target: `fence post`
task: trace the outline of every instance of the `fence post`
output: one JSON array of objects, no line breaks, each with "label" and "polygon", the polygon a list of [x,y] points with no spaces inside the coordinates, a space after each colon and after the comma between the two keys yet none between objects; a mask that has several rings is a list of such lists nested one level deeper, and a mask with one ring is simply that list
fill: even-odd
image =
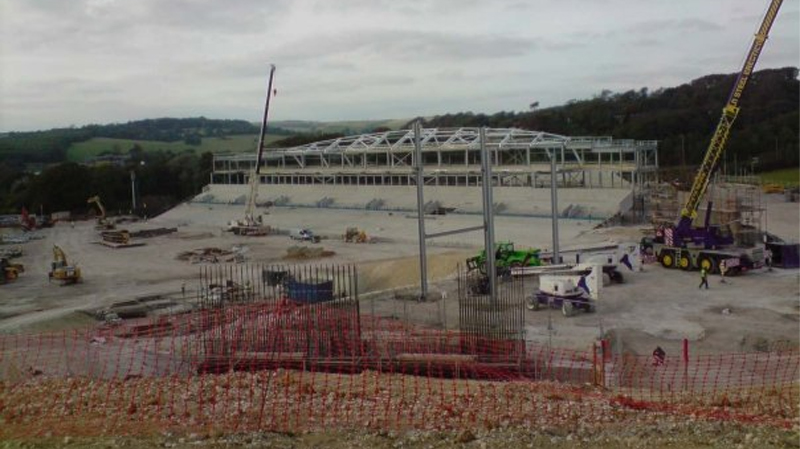
[{"label": "fence post", "polygon": [[686,390],[688,385],[688,374],[689,352],[689,346],[688,339],[684,337],[683,342],[683,363],[684,367],[683,380],[684,390]]},{"label": "fence post", "polygon": [[600,341],[601,345],[601,359],[602,381],[602,385],[605,389],[606,385],[605,379],[607,371],[606,368],[606,362],[611,358],[611,354],[610,347],[608,339],[603,339]]}]

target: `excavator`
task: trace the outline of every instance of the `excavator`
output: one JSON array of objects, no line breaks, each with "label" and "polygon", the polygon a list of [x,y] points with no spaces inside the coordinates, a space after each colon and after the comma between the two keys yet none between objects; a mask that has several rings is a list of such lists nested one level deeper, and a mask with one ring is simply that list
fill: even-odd
[{"label": "excavator", "polygon": [[9,259],[5,258],[0,258],[0,284],[5,284],[9,282],[17,279],[20,273],[24,272],[24,265],[17,263],[12,263]]},{"label": "excavator", "polygon": [[763,248],[748,249],[735,247],[733,236],[728,226],[710,225],[712,205],[709,201],[704,224],[701,228],[693,226],[701,200],[706,192],[711,178],[718,167],[720,158],[725,149],[732,126],[739,113],[741,99],[783,0],[771,0],[770,4],[752,43],[744,63],[722,112],[720,120],[695,178],[691,189],[676,225],[657,229],[653,240],[642,242],[643,249],[648,252],[652,251],[665,268],[680,268],[686,270],[703,269],[710,273],[718,272],[723,263],[731,274],[763,266],[764,262],[764,253]]},{"label": "excavator", "polygon": [[97,218],[96,230],[110,230],[115,228],[115,224],[106,217],[106,213],[105,209],[100,200],[99,196],[96,195],[87,199],[87,204],[91,204],[94,203],[97,207],[100,213],[100,214]]},{"label": "excavator", "polygon": [[67,261],[65,253],[58,245],[53,245],[53,261],[51,264],[51,270],[49,273],[49,281],[55,280],[61,282],[61,285],[75,284],[81,281],[81,269],[75,264],[70,265]]},{"label": "excavator", "polygon": [[366,243],[370,241],[365,231],[360,229],[356,227],[347,227],[344,237],[344,241],[350,243]]}]

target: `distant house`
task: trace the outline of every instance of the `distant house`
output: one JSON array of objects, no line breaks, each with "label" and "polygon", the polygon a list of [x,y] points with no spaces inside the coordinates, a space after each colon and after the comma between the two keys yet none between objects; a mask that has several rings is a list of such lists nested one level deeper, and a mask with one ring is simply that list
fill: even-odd
[{"label": "distant house", "polygon": [[84,163],[84,165],[92,166],[109,165],[120,166],[124,166],[130,158],[130,155],[110,154],[106,154],[87,159]]}]

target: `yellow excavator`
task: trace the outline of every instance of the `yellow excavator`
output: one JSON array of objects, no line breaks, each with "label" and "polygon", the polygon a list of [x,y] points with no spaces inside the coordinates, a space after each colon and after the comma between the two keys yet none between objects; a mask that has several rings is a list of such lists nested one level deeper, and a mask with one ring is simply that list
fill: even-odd
[{"label": "yellow excavator", "polygon": [[91,204],[94,203],[97,207],[100,213],[97,217],[97,222],[96,229],[101,230],[110,230],[115,228],[115,224],[110,220],[106,217],[106,213],[105,209],[100,200],[99,196],[96,195],[87,199],[87,204]]},{"label": "yellow excavator", "polygon": [[19,263],[14,263],[10,262],[7,258],[0,258],[0,284],[4,284],[17,279],[20,273],[24,272],[24,266]]},{"label": "yellow excavator", "polygon": [[346,229],[344,237],[344,241],[350,243],[366,243],[370,241],[365,231],[360,229],[356,227],[350,227]]},{"label": "yellow excavator", "polygon": [[51,264],[51,270],[49,273],[49,281],[55,280],[61,282],[62,285],[75,284],[81,280],[81,269],[75,264],[68,264],[66,256],[63,250],[57,245],[53,245],[53,261]]}]

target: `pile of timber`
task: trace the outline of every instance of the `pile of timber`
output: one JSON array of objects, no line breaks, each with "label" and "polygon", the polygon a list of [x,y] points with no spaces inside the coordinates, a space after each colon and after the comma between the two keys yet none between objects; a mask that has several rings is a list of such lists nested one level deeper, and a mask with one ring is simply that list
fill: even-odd
[{"label": "pile of timber", "polygon": [[179,230],[176,228],[165,228],[161,227],[163,228],[145,229],[129,233],[131,238],[150,238],[173,233],[177,232]]}]

